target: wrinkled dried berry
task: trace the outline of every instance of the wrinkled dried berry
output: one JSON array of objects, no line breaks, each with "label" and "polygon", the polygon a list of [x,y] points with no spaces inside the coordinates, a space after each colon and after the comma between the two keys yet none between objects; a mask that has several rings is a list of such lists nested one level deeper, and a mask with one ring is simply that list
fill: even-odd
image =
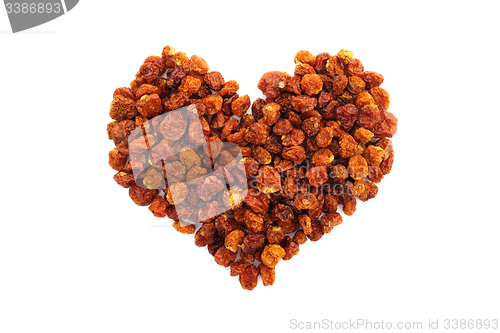
[{"label": "wrinkled dried berry", "polygon": [[257,186],[262,193],[267,194],[281,191],[281,177],[274,167],[263,165],[259,170],[259,172],[256,178],[257,180]]},{"label": "wrinkled dried berry", "polygon": [[275,244],[270,244],[265,246],[263,250],[261,255],[262,263],[265,265],[270,268],[274,268],[283,257],[284,257],[286,253],[284,249],[279,245]]},{"label": "wrinkled dried berry", "polygon": [[253,290],[256,286],[258,282],[259,271],[253,264],[249,264],[245,269],[240,275],[239,280],[241,285],[243,289],[249,290]]},{"label": "wrinkled dried berry", "polygon": [[267,98],[273,99],[277,98],[280,92],[285,88],[287,84],[287,80],[285,75],[283,72],[275,71],[271,71],[273,72],[268,72],[263,75],[258,84],[258,87]]}]

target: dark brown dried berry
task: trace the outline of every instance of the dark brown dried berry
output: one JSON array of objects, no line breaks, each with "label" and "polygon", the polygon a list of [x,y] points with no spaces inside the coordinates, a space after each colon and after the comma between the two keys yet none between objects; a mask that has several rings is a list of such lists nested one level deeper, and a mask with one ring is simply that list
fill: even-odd
[{"label": "dark brown dried berry", "polygon": [[341,126],[345,131],[350,131],[358,117],[358,109],[352,104],[346,104],[336,109],[337,120],[339,121]]},{"label": "dark brown dried berry", "polygon": [[302,128],[302,129],[307,136],[311,137],[315,136],[319,133],[320,129],[320,121],[321,120],[316,117],[309,117],[303,121]]},{"label": "dark brown dried berry", "polygon": [[266,238],[264,235],[258,234],[254,234],[252,235],[248,235],[244,237],[242,247],[242,251],[245,253],[249,254],[253,254],[261,250],[264,246]]}]

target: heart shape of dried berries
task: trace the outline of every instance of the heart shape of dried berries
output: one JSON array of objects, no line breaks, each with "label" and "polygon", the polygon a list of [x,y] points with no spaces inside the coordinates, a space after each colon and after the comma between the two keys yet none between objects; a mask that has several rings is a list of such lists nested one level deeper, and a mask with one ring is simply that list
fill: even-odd
[{"label": "heart shape of dried berries", "polygon": [[109,115],[115,120],[108,125],[108,136],[117,146],[109,154],[109,165],[118,172],[114,177],[116,182],[129,190],[129,195],[137,205],[147,206],[156,217],[172,219],[174,228],[181,233],[195,234],[195,245],[207,247],[217,264],[230,268],[230,276],[239,276],[240,285],[247,290],[254,289],[260,275],[265,286],[272,285],[275,279],[275,267],[280,260],[289,260],[299,252],[299,246],[309,240],[316,241],[342,222],[342,215],[336,210],[340,204],[344,213],[349,216],[355,212],[357,200],[366,201],[375,197],[378,191],[377,185],[391,170],[394,158],[391,138],[397,130],[397,118],[387,111],[389,104],[389,94],[380,86],[384,79],[381,74],[364,70],[361,61],[352,57],[352,52],[343,50],[334,56],[324,52],[314,57],[309,51],[299,51],[295,56],[294,77],[278,70],[265,73],[257,85],[267,99],[258,98],[251,106],[249,95],[239,96],[237,81],[225,81],[220,72],[210,71],[205,59],[195,56],[189,57],[167,46],[160,57],[147,57],[129,87],[115,89]]}]

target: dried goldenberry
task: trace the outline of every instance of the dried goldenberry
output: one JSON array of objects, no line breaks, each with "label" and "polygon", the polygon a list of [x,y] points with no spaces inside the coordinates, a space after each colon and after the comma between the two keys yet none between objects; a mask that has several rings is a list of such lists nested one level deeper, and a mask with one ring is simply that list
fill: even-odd
[{"label": "dried goldenberry", "polygon": [[248,142],[257,145],[265,145],[268,134],[266,127],[262,124],[258,123],[253,123],[249,128],[248,132],[246,132],[245,139]]},{"label": "dried goldenberry", "polygon": [[293,107],[297,112],[302,113],[310,111],[317,105],[317,99],[315,98],[304,95],[301,95],[297,96],[293,96],[289,99]]},{"label": "dried goldenberry", "polygon": [[239,97],[232,102],[231,105],[231,110],[233,114],[239,117],[242,117],[250,107],[251,103],[250,99],[248,95],[244,95],[244,96]]},{"label": "dried goldenberry", "polygon": [[279,245],[275,244],[270,244],[265,246],[263,251],[262,252],[261,256],[262,262],[263,264],[270,268],[274,268],[278,263],[285,255],[286,253],[284,249]]},{"label": "dried goldenberry", "polygon": [[222,88],[216,94],[222,97],[226,97],[234,95],[238,90],[239,89],[239,85],[236,81],[232,80],[225,82]]},{"label": "dried goldenberry", "polygon": [[249,264],[240,275],[239,278],[240,283],[243,289],[249,290],[253,290],[256,286],[258,282],[259,271],[253,264]]},{"label": "dried goldenberry", "polygon": [[347,64],[352,60],[353,56],[353,52],[347,50],[341,49],[337,54],[337,56],[339,59],[343,64]]},{"label": "dried goldenberry", "polygon": [[303,50],[299,51],[298,51],[294,58],[294,62],[297,64],[298,63],[306,63],[312,66],[315,66],[316,62],[316,57],[312,55],[309,51]]},{"label": "dried goldenberry", "polygon": [[397,129],[398,119],[391,113],[387,111],[383,111],[383,116],[381,121],[373,128],[373,132],[375,136],[376,137],[380,138],[381,137],[388,137],[390,138],[396,133]]},{"label": "dried goldenberry", "polygon": [[310,117],[306,119],[305,119],[302,124],[302,129],[307,136],[311,137],[315,136],[319,133],[320,129],[320,121],[321,120],[316,117]]},{"label": "dried goldenberry", "polygon": [[248,264],[249,263],[244,260],[240,259],[230,264],[230,275],[233,276],[237,276],[241,275],[244,271]]},{"label": "dried goldenberry", "polygon": [[274,284],[275,280],[275,269],[273,268],[268,267],[261,263],[258,266],[258,267],[262,281],[264,286],[269,286]]},{"label": "dried goldenberry", "polygon": [[300,146],[292,146],[290,147],[285,147],[282,152],[282,157],[287,160],[290,160],[296,163],[296,164],[300,164],[306,159],[306,155],[304,147]]},{"label": "dried goldenberry", "polygon": [[309,182],[312,186],[318,187],[320,186],[328,180],[328,173],[325,166],[318,166],[308,170],[306,173],[306,177],[308,178]]},{"label": "dried goldenberry", "polygon": [[359,127],[354,133],[354,138],[358,141],[364,144],[369,142],[373,137],[374,135],[371,131],[366,129],[367,128]]},{"label": "dried goldenberry", "polygon": [[370,145],[365,150],[363,154],[363,156],[370,165],[379,166],[383,160],[385,155],[384,151],[381,147]]},{"label": "dried goldenberry", "polygon": [[383,83],[384,79],[383,75],[372,71],[364,71],[360,77],[366,84],[366,89],[369,90],[372,88],[380,86]]},{"label": "dried goldenberry", "polygon": [[319,203],[317,199],[313,194],[306,192],[301,192],[295,197],[294,204],[297,209],[313,209],[317,207]]},{"label": "dried goldenberry", "polygon": [[263,122],[269,126],[273,126],[279,119],[281,114],[280,109],[281,111],[281,107],[279,104],[275,103],[268,103],[262,108],[263,116]]},{"label": "dried goldenberry", "polygon": [[299,146],[305,139],[305,135],[303,131],[298,129],[293,128],[290,133],[282,136],[282,145],[286,147],[291,146]]},{"label": "dried goldenberry", "polygon": [[336,109],[336,112],[337,116],[337,120],[339,121],[341,126],[344,130],[349,131],[353,126],[358,117],[358,109],[352,104],[346,104]]},{"label": "dried goldenberry", "polygon": [[242,250],[244,253],[251,254],[261,251],[264,246],[266,238],[264,235],[258,234],[254,234],[252,235],[248,235],[244,237],[242,246]]},{"label": "dried goldenberry", "polygon": [[326,166],[324,167],[330,166],[334,159],[334,154],[329,149],[325,148],[324,149],[320,149],[315,152],[312,158],[312,161],[315,166]]},{"label": "dried goldenberry", "polygon": [[331,56],[327,61],[325,67],[326,71],[329,76],[334,77],[337,75],[343,75],[344,71],[340,62],[337,56]]},{"label": "dried goldenberry", "polygon": [[354,179],[362,179],[367,176],[368,176],[368,165],[366,161],[363,157],[359,155],[356,155],[349,158],[349,175]]},{"label": "dried goldenberry", "polygon": [[286,88],[284,89],[288,92],[294,93],[294,94],[298,95],[302,94],[301,83],[301,79],[303,78],[299,75],[294,75],[288,82]]},{"label": "dried goldenberry", "polygon": [[278,226],[272,226],[268,228],[266,233],[269,243],[274,244],[280,244],[283,239],[285,238],[285,234],[282,228]]},{"label": "dried goldenberry", "polygon": [[218,264],[225,267],[229,267],[231,263],[235,261],[236,257],[236,253],[232,251],[225,247],[220,247],[215,254],[214,258],[217,264]]},{"label": "dried goldenberry", "polygon": [[350,76],[349,79],[349,84],[348,88],[351,93],[356,95],[358,94],[364,90],[366,85],[362,78],[361,78],[358,76]]},{"label": "dried goldenberry", "polygon": [[351,157],[352,156],[356,154],[358,145],[354,138],[351,135],[347,134],[342,134],[340,137],[339,144],[340,148],[339,149],[339,153],[340,157],[345,158]]},{"label": "dried goldenberry", "polygon": [[384,160],[381,164],[381,169],[384,174],[385,175],[390,173],[391,172],[394,160],[394,152],[392,152],[387,159]]},{"label": "dried goldenberry", "polygon": [[359,111],[357,123],[361,126],[367,129],[372,130],[379,122],[381,118],[381,113],[377,106],[373,104],[367,104],[369,105],[365,105],[359,109]]},{"label": "dried goldenberry", "polygon": [[190,64],[192,69],[200,74],[205,74],[207,73],[209,69],[208,65],[204,59],[199,57],[195,55],[193,55],[190,60]]},{"label": "dried goldenberry", "polygon": [[126,88],[118,88],[115,92],[110,108],[109,114],[111,118],[115,120],[120,121],[127,119],[132,119],[137,113],[135,98],[130,89]]},{"label": "dried goldenberry", "polygon": [[198,79],[192,76],[189,75],[183,78],[182,78],[181,82],[182,82],[178,89],[180,91],[185,93],[188,97],[196,93],[201,86],[201,81]]},{"label": "dried goldenberry", "polygon": [[194,225],[191,224],[183,225],[178,221],[174,221],[172,225],[176,231],[177,231],[183,234],[194,234],[196,229]]},{"label": "dried goldenberry", "polygon": [[328,61],[330,58],[330,54],[328,53],[321,53],[316,56],[316,61],[314,67],[315,71],[319,74],[325,74],[326,72],[326,65]]},{"label": "dried goldenberry", "polygon": [[256,176],[257,182],[257,186],[262,193],[267,194],[277,192],[281,190],[281,177],[274,167],[265,165],[260,168],[257,178]]},{"label": "dried goldenberry", "polygon": [[303,92],[307,95],[312,96],[316,95],[321,91],[323,87],[323,83],[320,77],[316,74],[305,74],[302,78],[301,83],[301,87]]},{"label": "dried goldenberry", "polygon": [[267,98],[273,99],[277,98],[280,92],[286,88],[287,82],[286,76],[283,72],[275,71],[271,71],[273,72],[268,72],[263,75],[258,84],[258,87]]},{"label": "dried goldenberry", "polygon": [[362,75],[363,71],[364,71],[364,67],[360,60],[358,59],[351,59],[345,68],[346,74],[350,76],[358,76]]},{"label": "dried goldenberry", "polygon": [[225,82],[225,81],[223,77],[220,73],[216,71],[212,71],[205,74],[204,79],[204,81],[211,89],[216,90],[221,90]]},{"label": "dried goldenberry", "polygon": [[232,230],[225,238],[224,244],[226,248],[236,253],[243,241],[244,236],[244,232],[241,230]]},{"label": "dried goldenberry", "polygon": [[323,148],[328,147],[332,141],[332,140],[334,136],[334,131],[332,128],[328,127],[323,127],[319,132],[316,137],[316,141],[318,146]]},{"label": "dried goldenberry", "polygon": [[293,125],[291,123],[288,119],[280,119],[275,125],[273,128],[273,131],[275,134],[280,136],[288,134],[293,129]]},{"label": "dried goldenberry", "polygon": [[321,218],[320,222],[324,233],[329,233],[336,226],[342,223],[342,217],[339,213],[335,212],[331,212],[333,213],[327,213],[321,217]]},{"label": "dried goldenberry", "polygon": [[344,91],[348,84],[348,80],[347,76],[343,75],[341,75],[337,77],[332,81],[332,91],[334,95],[342,95]]},{"label": "dried goldenberry", "polygon": [[156,190],[151,190],[137,186],[136,184],[132,184],[129,189],[129,195],[130,197],[137,205],[142,206],[147,206],[151,204],[154,198],[158,195],[159,191],[155,189]]}]

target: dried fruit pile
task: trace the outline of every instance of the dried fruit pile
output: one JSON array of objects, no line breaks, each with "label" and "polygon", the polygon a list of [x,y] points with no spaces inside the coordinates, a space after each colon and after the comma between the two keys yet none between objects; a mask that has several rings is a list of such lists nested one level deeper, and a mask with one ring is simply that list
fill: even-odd
[{"label": "dried fruit pile", "polygon": [[[282,259],[287,261],[299,252],[299,246],[309,240],[316,241],[343,221],[337,210],[339,204],[346,215],[355,213],[357,200],[366,201],[375,197],[378,190],[377,184],[391,171],[394,155],[391,139],[397,128],[397,118],[388,111],[389,95],[381,86],[384,77],[376,72],[365,71],[361,62],[353,58],[351,52],[342,50],[336,55],[325,53],[314,56],[306,50],[296,53],[294,77],[279,71],[265,73],[257,85],[267,99],[256,99],[249,113],[250,97],[237,95],[238,85],[235,81],[225,81],[219,72],[210,72],[207,63],[197,56],[188,57],[168,46],[163,49],[162,57],[147,57],[129,88],[117,88],[114,94],[109,115],[115,120],[108,125],[108,136],[117,146],[109,153],[109,164],[118,172],[113,179],[128,190],[135,204],[147,206],[156,217],[168,217],[174,220],[173,226],[182,233],[195,233],[196,246],[206,246],[218,264],[230,268],[231,276],[238,276],[243,288],[250,290],[256,287],[259,274],[265,286],[274,284],[275,266]],[[197,232],[195,225],[180,223],[187,220],[203,222]],[[176,113],[178,108],[187,107],[187,114]],[[234,146],[221,146],[224,141]],[[199,126],[193,125],[199,119]]]}]

